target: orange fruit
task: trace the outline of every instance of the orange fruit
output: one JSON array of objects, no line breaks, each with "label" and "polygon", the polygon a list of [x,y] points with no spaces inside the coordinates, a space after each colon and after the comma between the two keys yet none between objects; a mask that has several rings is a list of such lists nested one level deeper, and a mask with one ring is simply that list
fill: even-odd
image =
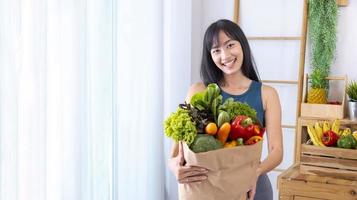
[{"label": "orange fruit", "polygon": [[205,128],[205,130],[206,134],[213,135],[215,135],[217,132],[218,128],[216,124],[212,122],[210,124],[209,122]]}]

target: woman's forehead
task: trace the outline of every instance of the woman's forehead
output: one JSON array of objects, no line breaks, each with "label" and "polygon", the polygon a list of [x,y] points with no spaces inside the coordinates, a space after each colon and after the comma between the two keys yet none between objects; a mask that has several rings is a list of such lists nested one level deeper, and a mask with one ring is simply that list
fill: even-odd
[{"label": "woman's forehead", "polygon": [[216,33],[212,39],[212,48],[215,48],[221,46],[221,45],[226,43],[232,40],[235,40],[228,35],[222,30],[220,30],[217,34]]}]

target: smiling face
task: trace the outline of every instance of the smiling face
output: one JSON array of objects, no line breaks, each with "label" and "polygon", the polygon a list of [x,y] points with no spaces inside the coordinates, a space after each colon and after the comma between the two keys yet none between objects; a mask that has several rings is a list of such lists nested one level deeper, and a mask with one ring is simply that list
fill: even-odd
[{"label": "smiling face", "polygon": [[243,51],[240,43],[236,40],[234,40],[229,37],[222,31],[220,31],[218,37],[218,41],[213,46],[211,50],[211,53],[212,59],[217,67],[226,75],[232,75],[237,73],[241,73],[241,68],[243,61]]}]

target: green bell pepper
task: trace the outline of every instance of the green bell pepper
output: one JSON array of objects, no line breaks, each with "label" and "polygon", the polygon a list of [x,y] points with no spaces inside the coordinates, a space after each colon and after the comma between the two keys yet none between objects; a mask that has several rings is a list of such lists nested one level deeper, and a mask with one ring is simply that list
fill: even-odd
[{"label": "green bell pepper", "polygon": [[357,146],[357,142],[352,135],[353,134],[348,134],[350,135],[340,137],[340,138],[337,142],[337,146],[341,148],[350,149],[355,149]]}]

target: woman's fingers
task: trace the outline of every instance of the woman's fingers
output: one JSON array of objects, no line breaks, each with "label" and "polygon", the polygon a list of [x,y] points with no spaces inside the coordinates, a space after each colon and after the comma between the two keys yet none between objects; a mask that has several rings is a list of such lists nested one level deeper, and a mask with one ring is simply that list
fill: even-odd
[{"label": "woman's fingers", "polygon": [[193,182],[202,181],[206,179],[207,179],[207,175],[206,175],[208,171],[207,169],[201,167],[191,166],[183,166],[178,170],[178,174],[177,178],[180,183]]},{"label": "woman's fingers", "polygon": [[183,146],[182,141],[179,141],[179,151],[178,153],[179,165],[182,166],[186,163],[185,162],[183,150]]},{"label": "woman's fingers", "polygon": [[251,191],[249,191],[248,194],[247,198],[248,196],[248,200],[254,200],[255,192]]},{"label": "woman's fingers", "polygon": [[207,176],[190,176],[192,177],[188,177],[182,178],[178,180],[180,184],[181,183],[189,183],[198,182],[202,182],[202,181],[207,179]]},{"label": "woman's fingers", "polygon": [[180,166],[179,173],[179,174],[183,174],[188,172],[195,171],[202,173],[206,173],[209,171],[205,168],[196,166],[182,166],[181,168]]},{"label": "woman's fingers", "polygon": [[187,171],[180,174],[179,173],[179,178],[189,177],[194,176],[206,175],[207,173],[207,171],[195,170],[190,170],[192,171]]},{"label": "woman's fingers", "polygon": [[201,182],[206,179],[207,179],[206,172],[207,174],[208,170],[202,167],[194,166],[183,166],[185,165],[185,161],[183,148],[183,144],[180,140],[179,145],[178,154],[176,158],[178,162],[179,165],[177,170],[176,173],[177,179],[179,183],[186,183]]}]

